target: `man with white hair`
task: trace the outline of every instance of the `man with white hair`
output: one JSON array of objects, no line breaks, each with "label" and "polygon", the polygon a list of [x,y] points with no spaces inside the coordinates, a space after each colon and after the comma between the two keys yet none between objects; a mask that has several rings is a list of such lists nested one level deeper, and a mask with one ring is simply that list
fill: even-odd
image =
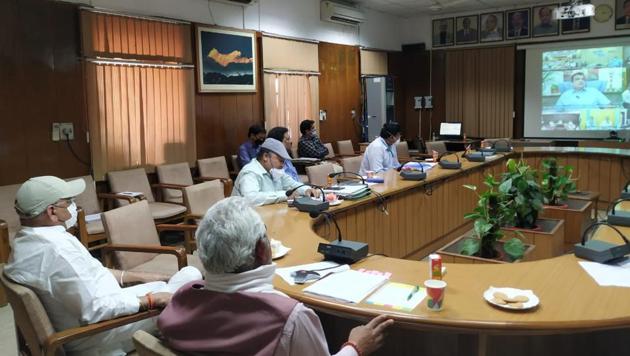
[{"label": "man with white hair", "polygon": [[[318,317],[313,311],[297,301],[274,289],[272,283],[276,267],[271,258],[271,250],[264,223],[260,217],[243,198],[233,197],[220,201],[210,208],[199,225],[196,235],[199,256],[206,270],[206,280],[188,283],[179,290],[159,317],[158,326],[168,345],[176,351],[188,354],[255,355],[329,355],[327,343]],[[381,314],[367,324],[352,329],[348,340],[336,355],[368,355],[380,347],[384,339],[384,332],[394,321]]]},{"label": "man with white hair", "polygon": [[[89,253],[76,237],[66,231],[77,223],[77,207],[73,199],[85,190],[85,180],[79,179],[68,182],[53,176],[42,176],[29,179],[18,190],[15,203],[15,209],[19,216],[22,227],[12,242],[12,251],[3,273],[13,281],[30,287],[37,294],[57,332],[76,327],[156,308],[163,308],[169,301],[174,291],[187,282],[200,279],[202,274],[194,267],[186,267],[172,277],[168,283],[151,281],[168,280],[168,276],[153,273],[133,272],[107,269]],[[133,349],[131,337],[136,330],[155,331],[155,319],[147,319],[74,341],[66,345],[65,350],[73,354],[106,355],[124,355]],[[126,283],[146,283],[127,288],[121,288]]]},{"label": "man with white hair", "polygon": [[289,190],[295,189],[293,195],[309,195],[319,197],[319,190],[311,189],[299,182],[293,179],[283,171],[285,161],[291,159],[283,143],[273,138],[267,138],[261,146],[255,160],[251,160],[246,166],[241,169],[234,183],[232,196],[238,196],[245,197],[252,205],[263,205],[276,203],[288,200],[286,193]]}]

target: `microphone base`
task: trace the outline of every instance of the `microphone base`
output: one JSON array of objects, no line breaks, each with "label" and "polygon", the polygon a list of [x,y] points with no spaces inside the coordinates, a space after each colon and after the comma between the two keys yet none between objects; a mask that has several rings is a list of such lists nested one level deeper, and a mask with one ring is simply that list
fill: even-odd
[{"label": "microphone base", "polygon": [[489,155],[494,155],[496,152],[496,150],[492,148],[480,148],[476,151],[481,152],[482,152]]},{"label": "microphone base", "polygon": [[461,169],[462,164],[459,162],[445,161],[443,160],[438,162],[441,168],[446,169]]},{"label": "microphone base", "polygon": [[321,213],[329,208],[329,202],[325,202],[320,200],[315,200],[309,197],[299,197],[293,200],[293,204],[299,211],[317,214]]},{"label": "microphone base", "polygon": [[325,260],[329,260],[345,264],[352,264],[366,257],[368,253],[368,244],[362,242],[343,240],[342,241],[336,240],[329,243],[320,243],[318,247],[318,252],[324,255]]},{"label": "microphone base", "polygon": [[465,156],[466,159],[471,162],[485,162],[486,158],[486,156],[481,152],[477,153],[472,153]]},{"label": "microphone base", "polygon": [[626,226],[626,227],[630,226],[630,212],[617,210],[614,214],[610,213],[608,215],[607,220],[609,224],[613,225]]},{"label": "microphone base", "polygon": [[582,258],[600,263],[604,263],[621,258],[630,253],[630,244],[616,245],[602,241],[594,240],[589,240],[583,245],[580,243],[574,245],[574,253],[576,257]]},{"label": "microphone base", "polygon": [[401,170],[400,176],[405,180],[409,180],[420,181],[426,179],[427,175],[427,173],[426,172],[418,171],[407,171],[403,170],[402,172]]}]

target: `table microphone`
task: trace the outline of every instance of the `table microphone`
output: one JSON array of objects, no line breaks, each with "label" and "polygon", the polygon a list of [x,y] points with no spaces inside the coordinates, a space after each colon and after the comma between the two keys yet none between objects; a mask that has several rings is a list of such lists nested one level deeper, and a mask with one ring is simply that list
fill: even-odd
[{"label": "table microphone", "polygon": [[325,194],[322,188],[318,186],[313,184],[306,183],[291,189],[286,192],[287,197],[291,196],[297,189],[304,186],[308,186],[319,189],[322,194],[322,201],[311,199],[311,197],[304,196],[302,197],[298,197],[293,200],[293,206],[302,212],[315,213],[320,213],[328,209],[330,205],[326,199]]},{"label": "table microphone", "polygon": [[[608,222],[605,221],[592,224],[583,232],[581,243],[574,244],[574,253],[576,257],[587,259],[596,262],[603,263],[612,262],[621,258],[630,253],[630,243],[623,233],[616,227]],[[595,240],[589,239],[587,242],[587,237],[593,234],[595,227],[599,227],[601,225],[605,225],[617,232],[617,233],[623,240],[625,244],[617,245],[611,243],[599,240]]]},{"label": "table microphone", "polygon": [[329,174],[328,177],[330,178],[334,178],[340,175],[344,174],[348,174],[353,175],[361,179],[362,184],[366,184],[365,179],[360,175],[354,172],[346,171],[342,171],[340,172],[334,172]]},{"label": "table microphone", "polygon": [[304,186],[309,186],[320,190],[322,194],[322,201],[326,202],[325,194],[322,188],[319,186],[313,184],[307,183],[305,183],[286,191],[285,193],[287,197],[291,196],[296,190]]},{"label": "table microphone", "polygon": [[[446,151],[439,155],[437,160],[441,168],[446,169],[461,169],[461,163],[458,155],[457,154],[452,152]],[[449,154],[454,154],[457,160],[456,162],[441,159],[445,156]]]},{"label": "table microphone", "polygon": [[368,253],[368,244],[362,242],[343,240],[342,237],[341,231],[333,214],[326,212],[322,212],[318,213],[310,213],[310,217],[316,217],[322,214],[328,223],[332,219],[337,231],[337,239],[329,243],[320,243],[318,246],[318,252],[324,255],[325,260],[331,260],[340,263],[346,264],[351,264],[360,260],[366,257]]},{"label": "table microphone", "polygon": [[[512,152],[513,148],[510,143],[510,141],[504,139],[501,139],[497,140],[493,143],[492,148],[497,152]],[[506,144],[497,146],[497,142],[498,144],[500,142],[504,142]]]},{"label": "table microphone", "polygon": [[466,158],[468,161],[473,162],[485,162],[486,158],[485,152],[481,151],[473,153],[470,153],[470,146],[467,146],[462,156],[462,158]]},{"label": "table microphone", "polygon": [[397,168],[397,172],[398,170],[400,172],[400,176],[405,180],[414,180],[418,181],[426,179],[427,175],[428,174],[424,171],[423,164],[420,162],[412,162],[420,166],[420,171],[418,171],[412,168],[407,170],[404,169],[404,166],[408,164],[408,163],[402,165]]}]

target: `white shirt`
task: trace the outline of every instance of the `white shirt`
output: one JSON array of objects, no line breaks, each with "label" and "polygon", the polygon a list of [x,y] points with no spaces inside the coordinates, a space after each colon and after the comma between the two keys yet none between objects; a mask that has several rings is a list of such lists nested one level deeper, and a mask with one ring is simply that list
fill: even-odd
[{"label": "white shirt", "polygon": [[[66,231],[64,226],[52,226],[48,227],[22,227],[12,242],[12,252],[3,272],[15,282],[28,286],[34,290],[43,304],[55,330],[59,331],[139,312],[139,296],[151,291],[169,290],[172,281],[178,279],[179,286],[192,280],[201,279],[201,273],[193,267],[187,267],[175,275],[168,284],[161,282],[154,282],[123,289],[109,269],[105,268],[97,259],[93,258],[76,237]],[[127,325],[72,342],[65,347],[66,351],[94,355],[118,355],[130,350],[132,333],[140,329],[151,331],[156,327],[153,319],[147,319],[136,323]]]},{"label": "white shirt", "polygon": [[364,154],[364,155],[359,172],[360,175],[365,175],[367,171],[379,172],[388,170],[392,168],[396,168],[401,164],[398,162],[396,150],[394,145],[389,146],[382,137],[378,137],[369,144]]},{"label": "white shirt", "polygon": [[[234,183],[232,196],[241,196],[246,198],[251,204],[256,206],[277,203],[287,200],[286,191],[302,185],[302,183],[297,182],[288,175],[282,169],[273,170],[273,175],[264,168],[257,159],[253,159],[240,171]],[[309,187],[305,186],[297,189],[298,194],[304,194]]]},{"label": "white shirt", "polygon": [[[287,320],[277,347],[273,356],[304,355],[330,355],[321,323],[318,317],[312,310],[301,303],[297,303]],[[287,297],[285,294],[274,289],[272,282],[276,268],[275,264],[261,266],[254,270],[241,273],[215,274],[206,273],[205,287],[210,290],[223,293],[246,292],[272,293]],[[357,356],[356,352],[351,346],[345,346],[334,356]]]}]

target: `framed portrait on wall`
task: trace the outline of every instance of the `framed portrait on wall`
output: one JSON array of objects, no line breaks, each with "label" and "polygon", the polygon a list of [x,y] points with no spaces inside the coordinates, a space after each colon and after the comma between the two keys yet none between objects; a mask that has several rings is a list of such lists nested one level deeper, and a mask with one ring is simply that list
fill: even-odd
[{"label": "framed portrait on wall", "polygon": [[507,40],[525,38],[530,38],[530,8],[524,8],[522,9],[511,10],[505,12],[507,27],[506,38]]},{"label": "framed portrait on wall", "polygon": [[553,19],[553,12],[559,6],[556,4],[536,6],[532,7],[532,37],[536,37],[555,36],[559,35],[559,21]]},{"label": "framed portrait on wall", "polygon": [[[561,29],[562,34],[568,34],[579,33],[590,32],[591,17],[583,17],[579,18],[561,20]],[[589,4],[591,1],[585,0],[581,2],[584,4]],[[568,6],[571,4],[567,2],[560,5],[562,6]]]},{"label": "framed portrait on wall", "polygon": [[503,40],[503,12],[494,12],[490,13],[480,14],[480,42],[490,42],[499,41]]},{"label": "framed portrait on wall", "polygon": [[616,0],[615,11],[615,29],[618,30],[630,29],[630,0]]},{"label": "framed portrait on wall", "polygon": [[433,37],[432,46],[437,47],[452,46],[454,43],[454,18],[444,18],[442,19],[434,19],[432,23],[433,33]]},{"label": "framed portrait on wall", "polygon": [[459,45],[460,44],[470,44],[478,42],[478,15],[473,15],[469,16],[465,16],[457,17],[455,24],[456,28],[455,37],[455,43]]},{"label": "framed portrait on wall", "polygon": [[197,39],[197,57],[198,88],[199,92],[255,92],[257,80],[256,36],[254,32],[248,31],[240,31],[211,27],[198,26],[196,31]]}]

